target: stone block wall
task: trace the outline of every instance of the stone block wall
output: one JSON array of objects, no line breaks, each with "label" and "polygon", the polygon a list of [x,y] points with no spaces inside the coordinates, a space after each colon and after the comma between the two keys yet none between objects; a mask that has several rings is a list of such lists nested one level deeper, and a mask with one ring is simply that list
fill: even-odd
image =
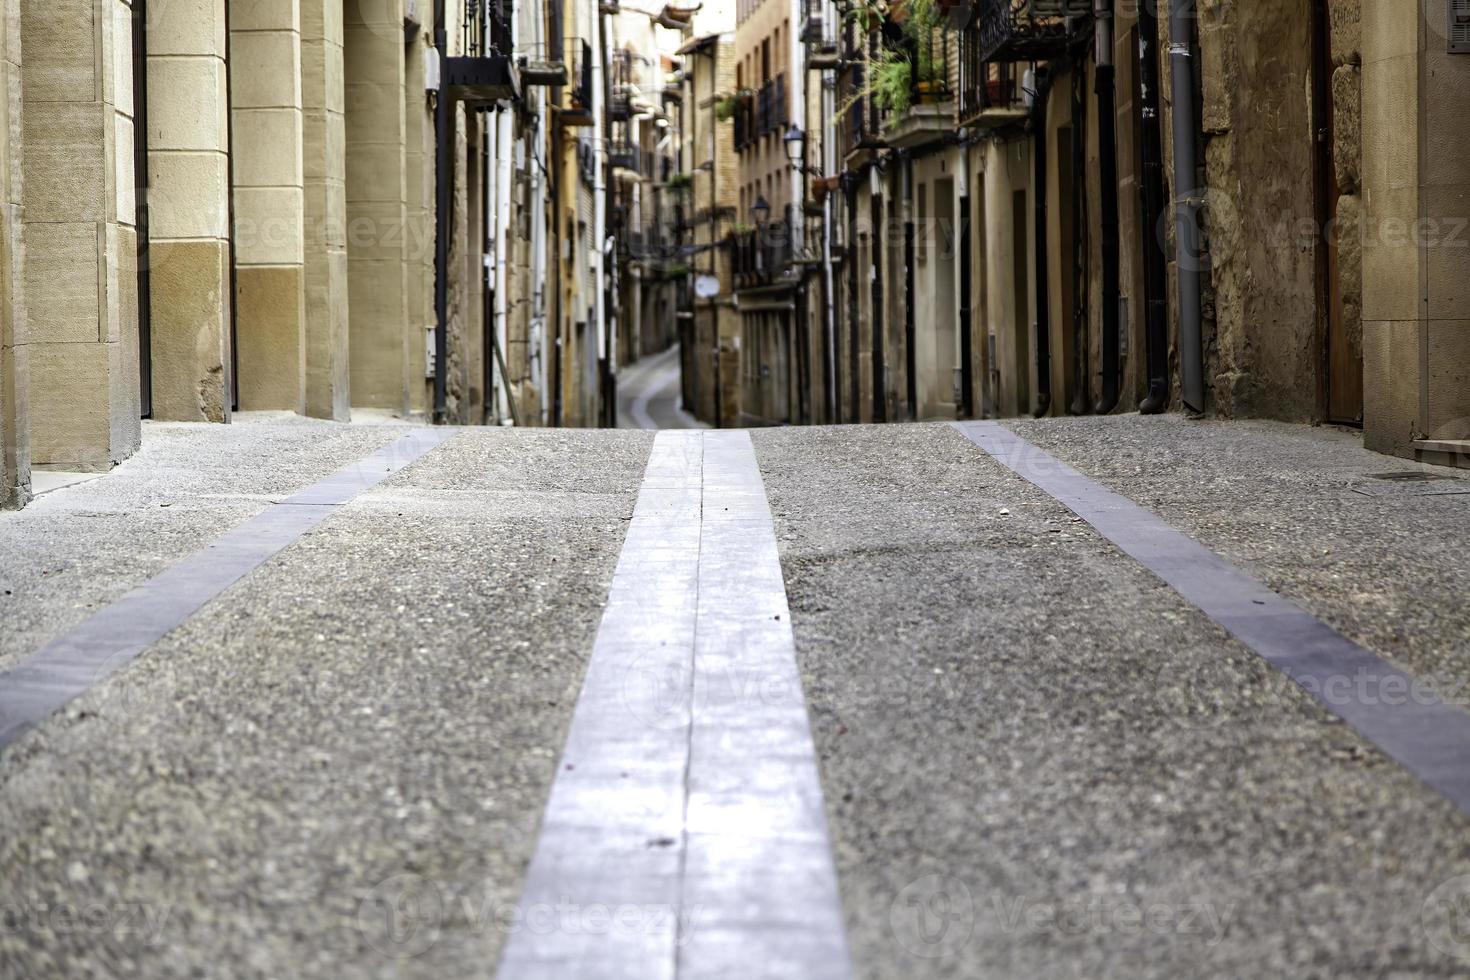
[{"label": "stone block wall", "polygon": [[[7,61],[9,131],[14,132],[18,107],[26,173],[19,198],[24,208],[24,258],[18,282],[25,295],[25,316],[10,315],[11,362],[30,361],[30,450],[33,465],[72,470],[105,470],[135,451],[140,438],[136,298],[136,249],[132,133],[131,8],[122,0],[22,0],[18,17],[21,50],[29,52],[17,73]],[[7,50],[17,22],[15,4],[6,4]],[[14,218],[15,179],[6,184],[7,216]],[[12,238],[5,268],[13,276],[19,258]],[[12,98],[17,79],[23,86],[20,105]],[[12,408],[10,425],[22,417]],[[7,400],[20,397],[18,385]]]},{"label": "stone block wall", "polygon": [[232,0],[230,74],[232,84],[233,184],[235,207],[237,358],[239,369],[239,404],[242,409],[277,409],[301,412],[305,410],[306,330],[304,224],[304,176],[300,0],[283,0],[267,4]]},{"label": "stone block wall", "polygon": [[23,286],[24,254],[21,214],[23,192],[21,67],[20,0],[5,0],[0,7],[0,508],[23,506],[30,494],[29,360],[26,339],[26,306]]},{"label": "stone block wall", "polygon": [[350,415],[349,358],[348,262],[346,232],[346,149],[343,10],[342,0],[300,0],[301,33],[304,226],[303,254],[305,323],[305,410],[308,415],[345,421]]},{"label": "stone block wall", "polygon": [[225,0],[173,0],[150,18],[148,34],[148,146],[150,198],[150,272],[154,418],[184,421],[227,421],[232,410],[230,384],[231,254],[228,115]]}]

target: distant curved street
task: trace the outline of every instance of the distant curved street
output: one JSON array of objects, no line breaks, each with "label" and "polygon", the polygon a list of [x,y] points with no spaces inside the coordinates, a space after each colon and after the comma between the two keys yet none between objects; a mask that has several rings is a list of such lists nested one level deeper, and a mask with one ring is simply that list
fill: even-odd
[{"label": "distant curved street", "polygon": [[708,428],[682,407],[680,376],[680,347],[676,344],[663,352],[645,357],[620,372],[618,388],[618,427],[649,430]]}]

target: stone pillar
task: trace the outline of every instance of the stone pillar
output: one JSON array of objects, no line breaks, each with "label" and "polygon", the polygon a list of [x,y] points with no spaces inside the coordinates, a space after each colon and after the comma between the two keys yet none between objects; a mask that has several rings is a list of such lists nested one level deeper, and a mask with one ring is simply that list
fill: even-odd
[{"label": "stone pillar", "polygon": [[305,216],[304,268],[305,278],[305,330],[306,414],[346,421],[350,414],[348,323],[348,262],[346,236],[344,51],[343,46],[343,0],[300,0]]},{"label": "stone pillar", "polygon": [[21,149],[22,107],[20,87],[21,71],[21,39],[18,33],[20,0],[4,0],[4,16],[0,21],[0,508],[24,505],[29,496],[30,464],[28,405],[29,395],[29,363],[25,335],[26,312],[22,282],[24,268],[21,219],[22,189]]},{"label": "stone pillar", "polygon": [[346,186],[351,394],[353,406],[383,408],[405,415],[408,409],[408,339],[405,155],[405,48],[403,30],[403,0],[364,0],[345,4],[344,19],[346,98]]},{"label": "stone pillar", "polygon": [[172,0],[150,19],[148,35],[148,85],[150,196],[151,316],[154,418],[187,421],[227,421],[231,410],[228,392],[231,252],[229,222],[228,141],[225,0]]},{"label": "stone pillar", "polygon": [[305,411],[306,329],[304,250],[304,194],[300,0],[261,3],[257,0],[230,0],[232,112],[234,163],[237,340],[239,372],[240,408]]},{"label": "stone pillar", "polygon": [[1470,274],[1470,160],[1463,150],[1470,140],[1470,120],[1462,105],[1470,89],[1470,55],[1446,53],[1446,0],[1424,0],[1413,16],[1393,0],[1363,0],[1361,9],[1363,193],[1362,254],[1365,373],[1365,442],[1370,449],[1465,465],[1470,442]]},{"label": "stone pillar", "polygon": [[[135,200],[133,158],[130,7],[124,0],[22,0],[19,7],[22,40],[25,178],[23,182],[25,317],[10,316],[10,358],[30,361],[31,462],[58,469],[105,470],[135,451],[140,439],[137,334]],[[15,175],[11,174],[4,191],[8,216],[13,217]],[[15,108],[15,73],[9,74],[7,114]],[[17,259],[12,247],[2,274],[13,275]],[[14,24],[15,3],[7,2],[8,23]]]}]

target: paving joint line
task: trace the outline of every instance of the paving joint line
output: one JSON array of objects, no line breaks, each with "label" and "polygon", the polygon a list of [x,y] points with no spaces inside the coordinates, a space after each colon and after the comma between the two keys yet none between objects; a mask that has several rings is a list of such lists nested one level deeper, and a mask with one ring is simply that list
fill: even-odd
[{"label": "paving joint line", "polygon": [[1361,689],[1364,681],[1376,692],[1421,690],[1416,678],[1349,639],[1290,600],[1131,499],[1105,487],[995,421],[954,422],[952,426],[993,459],[1061,503],[1264,660],[1465,814],[1470,816],[1470,713],[1439,698],[1342,697],[1333,692]]},{"label": "paving joint line", "polygon": [[0,673],[0,750],[15,741],[74,699],[133,661],[227,589],[305,535],[354,498],[384,481],[457,433],[451,428],[417,428],[282,500],[272,501],[260,512],[167,567],[46,644],[11,669]]}]

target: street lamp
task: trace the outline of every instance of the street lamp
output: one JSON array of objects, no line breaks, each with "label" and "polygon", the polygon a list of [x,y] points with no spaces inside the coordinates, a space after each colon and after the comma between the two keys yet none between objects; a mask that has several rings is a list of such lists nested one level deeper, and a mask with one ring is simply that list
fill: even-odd
[{"label": "street lamp", "polygon": [[787,157],[793,169],[804,170],[804,151],[805,133],[793,123],[784,135],[783,140]]},{"label": "street lamp", "polygon": [[757,199],[752,206],[751,210],[757,225],[763,227],[770,214],[770,206],[763,195],[758,195]]}]

